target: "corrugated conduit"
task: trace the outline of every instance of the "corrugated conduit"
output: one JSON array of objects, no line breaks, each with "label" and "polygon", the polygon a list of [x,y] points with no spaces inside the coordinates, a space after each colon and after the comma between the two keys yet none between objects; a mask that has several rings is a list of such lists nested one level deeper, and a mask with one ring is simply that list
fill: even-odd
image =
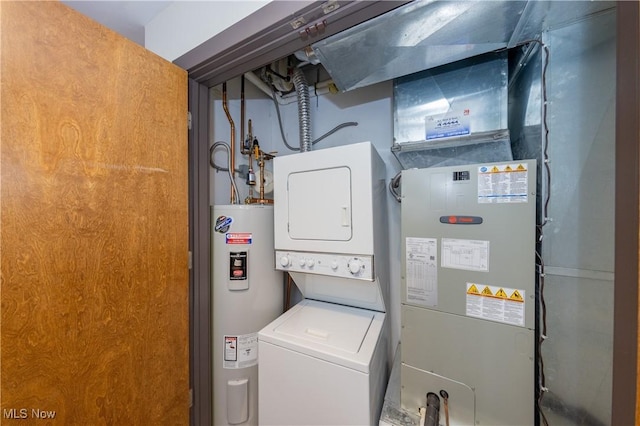
[{"label": "corrugated conduit", "polygon": [[310,103],[308,84],[304,75],[301,69],[296,68],[293,74],[293,83],[297,93],[298,103],[299,133],[300,131],[300,151],[303,152],[312,150]]}]

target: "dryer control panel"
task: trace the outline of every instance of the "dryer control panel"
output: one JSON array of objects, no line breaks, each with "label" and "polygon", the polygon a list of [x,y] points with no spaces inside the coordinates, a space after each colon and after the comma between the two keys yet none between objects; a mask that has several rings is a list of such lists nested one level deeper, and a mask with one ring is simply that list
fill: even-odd
[{"label": "dryer control panel", "polygon": [[276,250],[275,265],[276,269],[291,272],[300,272],[331,276],[336,277],[361,279],[370,281],[374,279],[373,260],[373,256],[369,255],[361,255],[363,256],[327,253],[284,251]]}]

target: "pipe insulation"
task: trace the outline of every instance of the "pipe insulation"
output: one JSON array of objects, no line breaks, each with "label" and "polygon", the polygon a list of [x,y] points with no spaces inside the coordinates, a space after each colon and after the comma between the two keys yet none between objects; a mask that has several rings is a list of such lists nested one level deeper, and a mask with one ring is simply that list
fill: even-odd
[{"label": "pipe insulation", "polygon": [[270,97],[273,97],[272,91],[271,87],[262,81],[255,73],[251,72],[246,72],[244,75],[245,78],[253,84],[259,89]]},{"label": "pipe insulation", "polygon": [[424,426],[439,426],[439,419],[440,399],[435,393],[429,392],[426,396],[426,402],[427,402],[425,418],[424,422]]},{"label": "pipe insulation", "polygon": [[[282,95],[274,94],[271,87],[260,79],[254,72],[248,72],[244,74],[245,79],[252,83],[257,88],[271,98],[275,98],[275,99],[279,105],[287,105],[294,102],[297,102],[297,93],[293,91]],[[326,80],[315,84],[309,84],[308,89],[310,98],[317,96],[335,93],[332,88],[334,84],[333,80]]]},{"label": "pipe insulation", "polygon": [[298,68],[296,68],[293,74],[293,82],[297,93],[298,103],[299,133],[300,131],[300,152],[312,151],[311,125],[310,106],[310,102],[308,84],[303,72]]}]

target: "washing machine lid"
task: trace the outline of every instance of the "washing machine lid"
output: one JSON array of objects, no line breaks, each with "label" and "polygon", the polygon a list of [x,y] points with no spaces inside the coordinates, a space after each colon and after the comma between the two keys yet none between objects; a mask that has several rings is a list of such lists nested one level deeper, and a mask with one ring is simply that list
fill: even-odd
[{"label": "washing machine lid", "polygon": [[327,360],[368,374],[373,355],[377,348],[385,317],[384,313],[330,303],[311,300],[304,300],[298,304],[260,331],[259,336],[260,340],[293,350],[297,352]]}]

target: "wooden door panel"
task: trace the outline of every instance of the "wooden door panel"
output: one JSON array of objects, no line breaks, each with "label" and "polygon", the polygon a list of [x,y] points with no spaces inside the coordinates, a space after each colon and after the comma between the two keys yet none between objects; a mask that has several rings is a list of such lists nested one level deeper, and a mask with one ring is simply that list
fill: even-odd
[{"label": "wooden door panel", "polygon": [[186,72],[59,3],[47,2],[0,2],[1,28],[1,139],[0,143],[1,369],[1,422],[10,424],[12,418],[36,419],[40,409],[55,413],[55,424],[188,424],[188,304],[187,77]]}]

